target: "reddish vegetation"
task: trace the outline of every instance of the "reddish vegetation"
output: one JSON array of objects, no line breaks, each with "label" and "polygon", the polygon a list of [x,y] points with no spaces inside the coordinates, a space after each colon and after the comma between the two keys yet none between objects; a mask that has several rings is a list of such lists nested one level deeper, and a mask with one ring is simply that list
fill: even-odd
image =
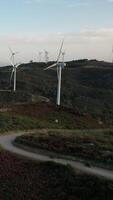
[{"label": "reddish vegetation", "polygon": [[53,105],[44,103],[38,103],[36,104],[26,104],[16,105],[12,107],[12,112],[16,112],[15,113],[29,116],[34,117],[38,117],[44,114],[51,113],[49,112],[55,111],[55,107]]},{"label": "reddish vegetation", "polygon": [[69,167],[67,167],[53,163],[49,162],[45,163],[34,163],[30,161],[23,159],[18,158],[6,152],[1,152],[0,155],[0,200],[85,200],[83,199],[91,200],[91,199],[95,200],[100,199],[105,200],[107,199],[112,200],[113,194],[113,183],[95,178],[95,177],[79,173],[77,174]]},{"label": "reddish vegetation", "polygon": [[32,117],[36,118],[40,118],[44,116],[45,116],[45,119],[48,120],[46,116],[50,114],[53,114],[53,117],[58,114],[62,114],[58,116],[60,117],[63,114],[66,119],[67,116],[69,120],[70,118],[70,120],[69,124],[71,121],[72,128],[104,128],[105,126],[105,124],[99,124],[98,121],[98,116],[97,119],[93,118],[91,115],[87,114],[81,114],[78,112],[76,112],[71,109],[66,108],[62,107],[59,109],[54,105],[50,103],[36,103],[34,104],[30,104],[16,105],[12,107],[12,111],[11,112],[18,114]]},{"label": "reddish vegetation", "polygon": [[[0,156],[0,200],[10,200],[8,199],[15,200],[13,199],[20,200],[48,200],[52,199],[59,200],[67,199],[72,196],[72,200],[75,196],[73,187],[72,189],[73,193],[71,196],[71,189],[73,182],[74,178],[72,177],[72,184],[70,179],[69,181],[69,176],[73,176],[69,173],[68,175],[68,170],[65,169],[61,166],[50,163],[41,163],[37,164],[30,161],[17,158],[14,156],[6,152],[2,152]],[[65,184],[65,180],[71,184],[71,187]]]},{"label": "reddish vegetation", "polygon": [[96,161],[97,162],[111,164],[109,165],[113,166],[113,154],[111,150],[113,146],[113,142],[111,138],[111,140],[105,140],[104,137],[101,139],[97,138],[93,136],[84,136],[68,133],[60,133],[60,134],[56,132],[56,133],[49,132],[47,133],[41,133],[28,135],[24,135],[16,138],[16,140],[15,140],[17,143],[24,144],[33,148],[48,150],[55,153],[62,154],[66,155],[73,156],[73,158],[81,158],[84,160]]}]

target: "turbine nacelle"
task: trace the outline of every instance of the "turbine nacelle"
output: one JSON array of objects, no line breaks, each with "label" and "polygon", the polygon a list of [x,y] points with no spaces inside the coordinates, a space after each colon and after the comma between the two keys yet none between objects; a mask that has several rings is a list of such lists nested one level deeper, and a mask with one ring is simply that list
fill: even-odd
[{"label": "turbine nacelle", "polygon": [[65,66],[66,68],[66,63],[60,62],[57,64],[57,66],[62,68],[63,70]]}]

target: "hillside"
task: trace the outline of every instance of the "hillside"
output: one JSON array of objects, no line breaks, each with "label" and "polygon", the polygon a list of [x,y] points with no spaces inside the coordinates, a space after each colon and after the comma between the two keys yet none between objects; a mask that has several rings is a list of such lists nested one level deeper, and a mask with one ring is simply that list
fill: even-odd
[{"label": "hillside", "polygon": [[[61,100],[62,106],[66,107],[71,108],[75,111],[81,113],[87,113],[94,116],[100,116],[106,119],[106,120],[110,126],[113,122],[113,64],[101,61],[91,60],[80,60],[76,61],[67,62],[66,68],[62,72],[62,89]],[[13,81],[11,87],[9,84],[10,75],[11,71],[11,66],[1,67],[0,70],[0,101],[1,105],[6,104],[12,103],[23,102],[28,102],[37,101],[39,96],[43,96],[49,98],[54,104],[56,100],[57,80],[56,69],[44,71],[43,69],[47,66],[45,63],[29,63],[27,64],[23,64],[18,68],[17,73],[17,91],[15,95],[13,92],[7,91],[1,91],[6,90],[12,89]],[[47,65],[54,63],[52,62]]]}]

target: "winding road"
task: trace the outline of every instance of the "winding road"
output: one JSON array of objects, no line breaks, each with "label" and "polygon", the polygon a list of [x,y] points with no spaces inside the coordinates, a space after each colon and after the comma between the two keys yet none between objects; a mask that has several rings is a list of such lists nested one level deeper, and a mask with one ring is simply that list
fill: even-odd
[{"label": "winding road", "polygon": [[110,180],[113,180],[113,171],[108,170],[101,168],[93,167],[88,167],[83,164],[84,163],[69,160],[61,158],[52,158],[46,155],[39,154],[31,152],[29,152],[26,150],[21,149],[13,145],[12,143],[18,135],[19,136],[23,134],[24,133],[18,133],[14,134],[15,133],[8,135],[0,136],[0,145],[1,145],[3,149],[16,154],[26,157],[33,160],[42,161],[54,161],[54,162],[66,165],[68,164],[70,165],[76,169],[80,170],[86,173],[96,175],[96,176],[100,176]]}]

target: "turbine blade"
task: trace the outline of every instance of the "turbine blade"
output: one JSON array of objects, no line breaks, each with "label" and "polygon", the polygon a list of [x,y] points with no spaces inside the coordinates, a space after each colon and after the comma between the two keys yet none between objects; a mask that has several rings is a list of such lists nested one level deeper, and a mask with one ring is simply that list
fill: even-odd
[{"label": "turbine blade", "polygon": [[53,63],[55,64],[48,66],[50,67],[48,67],[43,70],[47,70],[56,66],[57,64],[58,63]]},{"label": "turbine blade", "polygon": [[10,52],[11,52],[12,55],[13,53],[13,52],[11,48],[9,47],[8,47]]},{"label": "turbine blade", "polygon": [[61,45],[57,59],[57,64],[59,61],[62,50],[64,42],[64,38],[61,44]]},{"label": "turbine blade", "polygon": [[15,67],[17,68],[22,64],[20,63],[18,64],[16,64]]}]

